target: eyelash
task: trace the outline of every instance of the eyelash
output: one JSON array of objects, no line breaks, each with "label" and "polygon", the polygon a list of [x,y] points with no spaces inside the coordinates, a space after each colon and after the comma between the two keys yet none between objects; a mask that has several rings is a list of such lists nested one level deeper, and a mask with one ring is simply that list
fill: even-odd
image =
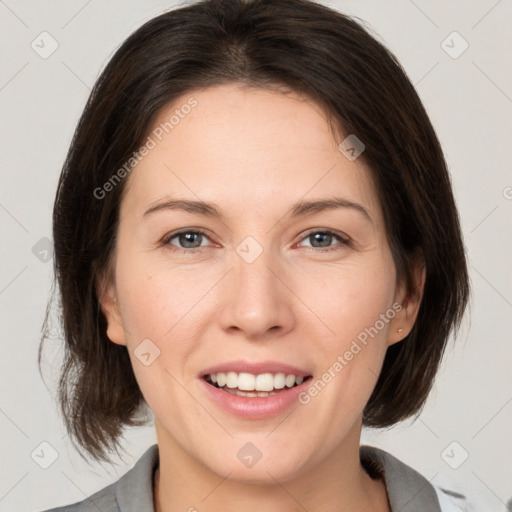
[{"label": "eyelash", "polygon": [[[162,241],[162,245],[166,246],[173,251],[177,251],[181,250],[184,254],[203,252],[204,247],[190,248],[173,247],[173,244],[170,243],[171,240],[182,234],[200,234],[209,239],[208,235],[205,231],[198,229],[191,230],[189,229],[174,232],[166,236]],[[325,230],[314,229],[309,231],[298,241],[301,242],[314,234],[319,234],[331,235],[339,240],[341,246],[337,246],[326,248],[321,248],[309,247],[314,252],[329,252],[340,249],[342,247],[351,245],[350,240],[331,230]]]}]

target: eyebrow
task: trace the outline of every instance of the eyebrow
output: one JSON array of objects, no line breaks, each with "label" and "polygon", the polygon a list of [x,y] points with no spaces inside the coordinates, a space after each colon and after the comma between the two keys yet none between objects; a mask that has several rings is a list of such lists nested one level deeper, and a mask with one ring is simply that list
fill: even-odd
[{"label": "eyebrow", "polygon": [[[289,209],[285,215],[294,218],[313,214],[328,210],[343,208],[347,208],[360,213],[367,220],[372,223],[372,219],[368,212],[361,204],[338,197],[307,201],[300,201],[296,203]],[[223,215],[218,207],[213,203],[202,201],[179,199],[169,199],[151,206],[143,215],[143,217],[156,212],[164,210],[179,210],[208,217],[219,219],[224,219]]]}]

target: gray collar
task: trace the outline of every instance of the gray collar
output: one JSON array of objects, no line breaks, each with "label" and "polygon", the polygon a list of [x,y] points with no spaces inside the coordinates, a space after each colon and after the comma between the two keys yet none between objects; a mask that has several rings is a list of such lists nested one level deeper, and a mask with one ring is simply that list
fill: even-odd
[{"label": "gray collar", "polygon": [[426,478],[416,471],[387,452],[371,446],[361,445],[360,450],[360,456],[362,464],[372,476],[378,474],[383,476],[385,483],[392,512],[441,512],[440,506],[436,491]]},{"label": "gray collar", "polygon": [[153,477],[159,463],[159,455],[158,444],[154,444],[138,459],[133,468],[123,475],[116,483],[116,495],[119,506],[121,512],[154,512],[153,493]]}]

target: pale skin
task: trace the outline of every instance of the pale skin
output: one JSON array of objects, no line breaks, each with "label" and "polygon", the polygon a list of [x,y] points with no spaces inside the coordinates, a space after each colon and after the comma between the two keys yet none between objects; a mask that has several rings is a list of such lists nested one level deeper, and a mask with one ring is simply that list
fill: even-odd
[{"label": "pale skin", "polygon": [[[121,206],[114,281],[107,284],[100,303],[108,321],[107,335],[112,342],[127,346],[139,386],[154,415],[161,462],[154,481],[155,512],[197,511],[202,512],[301,512],[390,511],[384,481],[371,479],[360,464],[359,449],[363,410],[375,385],[388,346],[401,341],[412,330],[422,296],[425,275],[422,266],[413,269],[417,290],[408,294],[404,286],[396,286],[396,272],[384,228],[382,212],[369,173],[360,160],[350,161],[341,153],[319,106],[300,96],[228,84],[190,92],[160,112],[155,128],[192,96],[199,102],[132,171]],[[276,360],[304,368],[318,378],[366,327],[372,326],[396,302],[403,307],[315,398],[305,405],[298,403],[282,414],[263,420],[242,419],[218,408],[203,392],[197,375],[208,366],[236,359],[252,361]],[[370,219],[354,208],[327,209],[295,218],[286,214],[294,203],[340,197],[364,207]],[[214,203],[223,215],[221,219],[175,209],[163,209],[144,216],[152,205],[175,198]],[[236,251],[237,246],[250,235],[264,250],[256,260],[248,264]],[[257,446],[263,457],[249,469],[237,459],[237,451],[248,441]],[[144,338],[159,348],[161,354],[147,367],[133,353]],[[335,236],[317,242],[313,233],[330,231],[351,241],[348,246]],[[166,236],[185,228],[188,233],[206,232],[188,240],[176,236],[163,243]]]}]

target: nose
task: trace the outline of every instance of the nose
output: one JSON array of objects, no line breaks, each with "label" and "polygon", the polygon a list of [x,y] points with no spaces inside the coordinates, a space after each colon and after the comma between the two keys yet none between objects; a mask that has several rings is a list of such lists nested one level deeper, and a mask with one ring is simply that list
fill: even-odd
[{"label": "nose", "polygon": [[292,329],[295,319],[292,303],[297,300],[292,291],[291,278],[282,267],[276,257],[272,255],[270,250],[265,250],[252,262],[237,253],[233,259],[233,267],[224,281],[224,285],[221,290],[221,306],[218,318],[224,330],[237,332],[248,339],[259,339],[268,336],[270,332],[280,336]]}]

